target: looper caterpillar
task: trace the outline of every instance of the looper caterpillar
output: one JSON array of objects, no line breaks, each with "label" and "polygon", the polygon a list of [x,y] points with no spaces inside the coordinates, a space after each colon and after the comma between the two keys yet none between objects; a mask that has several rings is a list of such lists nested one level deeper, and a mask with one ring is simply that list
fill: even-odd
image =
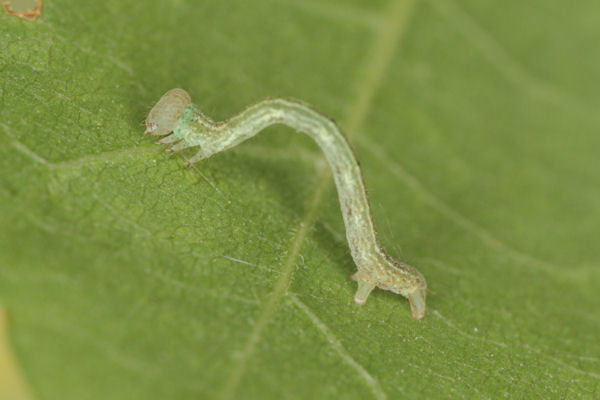
[{"label": "looper caterpillar", "polygon": [[252,137],[268,126],[275,124],[283,124],[308,135],[315,140],[325,155],[333,174],[343,215],[349,247],[358,270],[352,277],[359,285],[354,297],[355,303],[364,304],[372,290],[376,287],[403,295],[409,299],[413,317],[418,320],[425,316],[427,284],[424,277],[418,270],[389,256],[379,243],[361,170],[352,149],[345,136],[335,122],[309,105],[297,100],[281,98],[268,98],[248,107],[228,120],[216,122],[207,117],[192,103],[189,95],[183,89],[172,89],[162,96],[146,118],[146,133],[156,136],[165,136],[157,143],[171,145],[166,151],[175,152],[192,147],[198,147],[199,151],[185,163],[189,165],[235,146]]}]

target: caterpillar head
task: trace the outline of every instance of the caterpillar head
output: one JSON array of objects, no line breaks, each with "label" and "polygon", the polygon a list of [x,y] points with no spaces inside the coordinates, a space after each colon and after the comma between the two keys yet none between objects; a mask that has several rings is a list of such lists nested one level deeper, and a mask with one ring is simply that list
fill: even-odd
[{"label": "caterpillar head", "polygon": [[184,112],[191,102],[189,94],[185,90],[178,88],[174,88],[165,93],[151,110],[146,119],[146,132],[154,136],[163,136],[173,132],[179,119],[181,118]]}]

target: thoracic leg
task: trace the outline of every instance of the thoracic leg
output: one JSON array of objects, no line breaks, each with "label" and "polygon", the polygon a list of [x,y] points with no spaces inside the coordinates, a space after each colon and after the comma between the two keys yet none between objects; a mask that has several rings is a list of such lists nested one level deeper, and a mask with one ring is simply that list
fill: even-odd
[{"label": "thoracic leg", "polygon": [[185,165],[187,166],[191,166],[191,165],[207,158],[202,152],[198,152],[197,154],[186,160]]},{"label": "thoracic leg", "polygon": [[170,147],[165,151],[170,152],[177,152],[185,149],[189,147],[189,146],[185,141],[181,141]]},{"label": "thoracic leg", "polygon": [[174,135],[170,135],[168,136],[167,136],[158,141],[157,144],[169,144],[174,143],[182,139]]}]

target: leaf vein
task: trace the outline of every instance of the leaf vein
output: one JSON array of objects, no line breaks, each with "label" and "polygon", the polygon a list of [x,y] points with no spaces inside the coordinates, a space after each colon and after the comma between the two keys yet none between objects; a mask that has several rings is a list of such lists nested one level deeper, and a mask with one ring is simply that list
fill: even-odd
[{"label": "leaf vein", "polygon": [[575,277],[583,271],[576,269],[565,269],[545,260],[542,260],[513,248],[495,236],[488,230],[472,221],[456,211],[449,206],[431,192],[414,176],[407,171],[396,161],[391,159],[380,146],[367,140],[359,138],[361,145],[375,156],[383,163],[387,166],[389,171],[404,184],[418,194],[431,207],[466,231],[470,232],[480,239],[482,242],[491,248],[504,253],[525,266],[531,267],[555,275],[562,275],[566,277]]},{"label": "leaf vein", "polygon": [[334,334],[317,316],[307,305],[298,298],[296,294],[289,292],[287,294],[292,303],[306,315],[312,322],[315,326],[326,338],[331,347],[335,350],[345,363],[349,365],[353,369],[364,379],[373,393],[375,398],[379,400],[383,400],[387,398],[386,394],[383,390],[378,380],[368,372],[366,368],[356,361],[348,352],[340,341]]},{"label": "leaf vein", "polygon": [[516,84],[533,97],[549,103],[558,103],[577,111],[585,111],[581,114],[596,117],[596,108],[576,96],[553,84],[533,76],[527,69],[516,60],[489,34],[452,0],[429,0],[436,10],[452,24],[488,61],[510,81]]}]

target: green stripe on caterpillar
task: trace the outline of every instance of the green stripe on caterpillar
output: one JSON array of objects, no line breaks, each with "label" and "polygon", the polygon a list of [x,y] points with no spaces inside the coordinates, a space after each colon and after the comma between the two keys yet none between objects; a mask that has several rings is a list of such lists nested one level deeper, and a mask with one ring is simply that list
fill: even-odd
[{"label": "green stripe on caterpillar", "polygon": [[254,136],[267,127],[274,124],[282,124],[306,134],[316,141],[326,157],[334,177],[346,230],[346,235],[351,253],[358,270],[352,277],[359,285],[354,297],[355,303],[364,304],[372,290],[376,287],[403,295],[409,299],[413,317],[418,320],[425,316],[427,284],[424,277],[418,270],[389,256],[379,243],[371,212],[366,189],[358,162],[346,137],[334,121],[311,106],[298,100],[282,98],[268,98],[248,107],[228,120],[216,122],[207,117],[192,103],[189,95],[182,89],[172,89],[165,94],[151,110],[146,120],[146,133],[164,137],[157,143],[170,145],[167,152],[176,152],[187,148],[198,147],[198,152],[186,161],[187,166],[235,146]]}]

